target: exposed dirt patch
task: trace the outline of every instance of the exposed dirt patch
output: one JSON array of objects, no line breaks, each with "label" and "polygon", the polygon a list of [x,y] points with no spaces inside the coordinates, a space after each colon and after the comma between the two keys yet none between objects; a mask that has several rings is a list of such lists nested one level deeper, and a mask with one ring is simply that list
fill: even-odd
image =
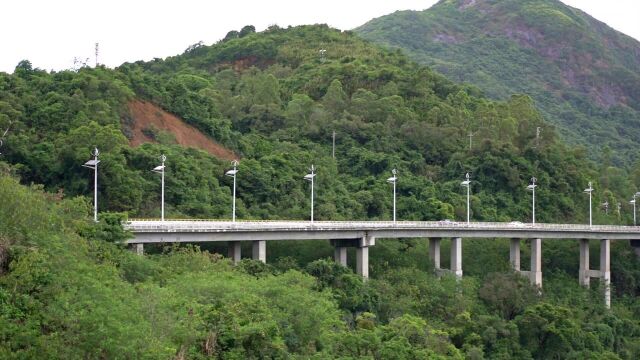
[{"label": "exposed dirt patch", "polygon": [[169,113],[152,103],[140,100],[133,100],[128,105],[131,118],[126,120],[126,126],[128,126],[130,145],[134,147],[149,142],[156,142],[149,134],[149,129],[155,129],[167,132],[174,136],[177,144],[187,147],[195,148],[203,150],[218,158],[229,160],[238,159],[238,156],[228,149],[219,144],[204,134],[196,128],[188,124],[174,115]]},{"label": "exposed dirt patch", "polygon": [[244,58],[239,58],[229,62],[223,62],[212,65],[209,70],[215,72],[224,69],[230,68],[237,72],[241,72],[252,67],[256,67],[262,69],[264,69],[276,63],[273,59],[262,59],[252,55]]}]

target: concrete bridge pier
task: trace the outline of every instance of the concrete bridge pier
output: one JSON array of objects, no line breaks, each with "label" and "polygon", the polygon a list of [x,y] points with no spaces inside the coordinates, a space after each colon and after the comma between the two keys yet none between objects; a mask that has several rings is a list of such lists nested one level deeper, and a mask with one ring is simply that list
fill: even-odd
[{"label": "concrete bridge pier", "polygon": [[362,276],[366,280],[369,276],[369,247],[375,245],[375,237],[370,236],[366,236],[359,239],[335,239],[331,240],[331,243],[334,247],[334,261],[343,266],[347,266],[347,251],[349,247],[356,247],[356,273]]},{"label": "concrete bridge pier", "polygon": [[610,239],[602,239],[600,246],[600,273],[604,290],[604,295],[605,307],[610,310],[611,304],[611,287],[610,254]]},{"label": "concrete bridge pier", "polygon": [[258,260],[264,263],[266,263],[266,241],[264,240],[254,240],[252,246],[252,257],[254,260]]},{"label": "concrete bridge pier", "polygon": [[542,260],[541,262],[542,254],[542,247],[541,249],[542,242],[542,238],[531,239],[531,266],[529,274],[531,284],[539,288],[542,288]]},{"label": "concrete bridge pier", "polygon": [[590,280],[589,259],[590,255],[589,254],[589,239],[579,239],[579,250],[580,254],[579,263],[579,284],[586,287],[590,287]]},{"label": "concrete bridge pier", "polygon": [[441,238],[430,238],[429,241],[429,256],[431,261],[433,262],[434,268],[437,272],[441,269],[440,262],[440,250]]},{"label": "concrete bridge pier", "polygon": [[135,244],[131,244],[130,249],[138,255],[141,256],[145,255],[144,254],[144,244],[142,243],[137,243]]},{"label": "concrete bridge pier", "polygon": [[605,307],[610,309],[611,301],[611,292],[610,283],[611,279],[610,264],[610,239],[604,239],[600,241],[600,270],[591,270],[589,266],[589,239],[580,239],[580,257],[579,280],[580,285],[587,287],[590,287],[590,278],[599,278],[603,287]]},{"label": "concrete bridge pier", "polygon": [[334,251],[334,261],[339,264],[346,267],[347,265],[347,247],[343,246],[333,245],[335,246]]},{"label": "concrete bridge pier", "polygon": [[513,238],[511,239],[510,240],[510,262],[511,266],[514,271],[519,272],[521,271],[520,267],[521,263],[520,258],[520,241],[522,241],[518,238]]},{"label": "concrete bridge pier", "polygon": [[228,256],[232,261],[234,265],[239,263],[241,260],[241,242],[239,241],[229,241],[228,244]]},{"label": "concrete bridge pier", "polygon": [[369,247],[375,245],[375,237],[367,235],[359,240],[358,246],[356,248],[356,272],[363,277],[366,281],[369,277]]},{"label": "concrete bridge pier", "polygon": [[450,269],[441,269],[441,254],[440,250],[441,248],[441,238],[429,238],[429,256],[434,265],[434,269],[437,275],[449,272],[453,274],[459,279],[461,279],[463,274],[462,267],[462,237],[451,238]]},{"label": "concrete bridge pier", "polygon": [[451,262],[450,260],[451,266],[451,272],[455,275],[457,279],[461,279],[463,274],[462,267],[462,238],[457,237],[451,239]]},{"label": "concrete bridge pier", "polygon": [[329,241],[334,248],[334,261],[339,264],[346,267],[347,265],[347,252],[348,248],[353,247],[359,247],[359,239],[333,239]]},{"label": "concrete bridge pier", "polygon": [[513,270],[525,276],[529,277],[531,285],[541,288],[542,286],[542,264],[541,260],[542,256],[542,251],[541,246],[542,242],[541,238],[531,239],[531,263],[529,271],[521,270],[520,245],[521,239],[515,238],[510,239],[510,262]]},{"label": "concrete bridge pier", "polygon": [[356,247],[356,272],[360,275],[366,280],[369,276],[369,246]]}]

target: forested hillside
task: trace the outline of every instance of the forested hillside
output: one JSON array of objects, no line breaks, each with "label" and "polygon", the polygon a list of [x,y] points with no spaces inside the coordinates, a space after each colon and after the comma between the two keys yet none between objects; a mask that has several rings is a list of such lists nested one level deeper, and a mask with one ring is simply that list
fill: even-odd
[{"label": "forested hillside", "polygon": [[598,160],[609,155],[616,164],[632,164],[637,162],[640,133],[640,42],[614,30],[583,12],[565,5],[557,0],[443,0],[425,11],[401,11],[369,21],[355,30],[363,37],[392,48],[400,48],[414,60],[432,67],[455,81],[474,84],[492,98],[505,99],[516,93],[523,93],[531,96],[546,120],[558,126],[564,138],[587,148],[592,158]]},{"label": "forested hillside", "polygon": [[[316,220],[390,219],[392,192],[385,180],[393,167],[398,169],[398,218],[421,220],[462,219],[466,210],[461,180],[466,172],[472,173],[472,219],[486,221],[529,221],[532,201],[525,189],[532,175],[538,178],[536,219],[543,222],[584,222],[589,210],[583,190],[588,181],[594,181],[596,205],[608,200],[611,210],[595,209],[594,223],[632,224],[628,199],[640,186],[640,174],[614,168],[610,159],[598,167],[587,160],[584,151],[563,145],[526,95],[499,102],[484,98],[476,88],[456,84],[396,52],[379,49],[351,34],[319,25],[282,29],[275,26],[260,34],[248,26],[212,46],[192,45],[181,55],[163,60],[122,64],[118,69],[88,68],[50,73],[22,61],[12,74],[0,73],[0,127],[10,127],[1,149],[0,208],[0,324],[0,357],[5,358],[350,358],[578,358],[593,357],[634,359],[640,355],[639,292],[640,266],[627,242],[614,243],[612,261],[614,296],[612,311],[605,311],[597,284],[589,291],[577,286],[577,243],[545,241],[543,294],[530,287],[527,280],[508,272],[508,243],[494,240],[464,240],[465,278],[458,284],[453,277],[436,278],[430,271],[425,239],[379,241],[371,251],[372,279],[365,283],[348,269],[327,261],[333,249],[322,242],[269,244],[267,265],[247,259],[235,268],[217,254],[226,252],[223,246],[209,246],[204,253],[195,248],[158,247],[141,259],[116,244],[124,238],[118,218],[159,216],[159,180],[150,170],[167,154],[167,217],[230,218],[232,180],[223,176],[230,163],[198,149],[180,147],[174,133],[149,126],[141,130],[152,142],[130,147],[137,124],[130,105],[142,101],[158,106],[189,123],[239,157],[238,212],[239,219],[307,219],[309,212],[309,189],[302,177],[313,162],[317,167]],[[101,150],[99,189],[101,220],[97,225],[88,219],[90,198],[93,176],[82,166],[95,145]],[[336,133],[336,157],[332,158],[332,132]],[[536,128],[542,128],[545,136],[536,139]],[[467,134],[476,132],[470,147]],[[624,204],[620,212],[613,210],[616,203]]]}]

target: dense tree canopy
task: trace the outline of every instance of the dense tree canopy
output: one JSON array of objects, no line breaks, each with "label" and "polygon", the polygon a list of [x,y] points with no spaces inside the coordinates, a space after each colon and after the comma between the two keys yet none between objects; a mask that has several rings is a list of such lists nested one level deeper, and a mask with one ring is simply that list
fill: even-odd
[{"label": "dense tree canopy", "polygon": [[[166,208],[168,217],[230,218],[232,181],[223,175],[230,165],[202,151],[180,147],[168,137],[156,136],[156,142],[131,148],[129,102],[139,98],[159,105],[239,154],[238,215],[240,219],[307,219],[309,186],[301,179],[311,164],[318,166],[315,218],[323,220],[390,219],[391,191],[385,180],[393,167],[398,169],[398,218],[421,220],[463,219],[466,213],[464,189],[459,184],[466,172],[472,173],[472,219],[482,221],[528,221],[531,201],[524,189],[532,176],[538,177],[538,222],[584,222],[589,212],[582,189],[591,180],[596,188],[594,203],[612,203],[608,212],[595,209],[595,223],[631,224],[633,218],[626,203],[640,183],[639,169],[618,169],[611,162],[596,166],[587,160],[583,150],[564,146],[525,94],[501,102],[487,100],[475,88],[458,85],[396,52],[381,50],[350,34],[319,25],[282,29],[275,26],[260,34],[250,25],[211,46],[195,44],[181,55],[166,59],[124,64],[113,70],[102,67],[46,73],[23,60],[12,74],[0,73],[0,128],[12,124],[1,151],[0,222],[0,358],[344,358],[402,359],[443,358],[637,358],[640,354],[640,329],[637,296],[640,290],[640,266],[627,242],[613,243],[614,309],[605,311],[598,288],[581,289],[577,281],[577,245],[572,242],[545,242],[545,287],[541,295],[520,277],[507,271],[508,243],[489,239],[465,240],[465,277],[460,283],[448,275],[440,279],[431,273],[424,239],[380,240],[371,250],[371,280],[365,283],[349,269],[327,260],[333,252],[326,242],[270,243],[268,265],[245,259],[236,268],[220,256],[225,245],[150,248],[145,258],[126,251],[118,242],[127,236],[118,224],[121,218],[159,216],[159,180],[149,172],[162,152],[167,155]],[[81,166],[95,145],[101,150],[99,189],[101,222],[89,222],[92,176]],[[332,158],[332,133],[336,131],[336,157]],[[617,202],[626,204],[618,213],[612,205]],[[546,135],[536,138],[537,127]]]}]

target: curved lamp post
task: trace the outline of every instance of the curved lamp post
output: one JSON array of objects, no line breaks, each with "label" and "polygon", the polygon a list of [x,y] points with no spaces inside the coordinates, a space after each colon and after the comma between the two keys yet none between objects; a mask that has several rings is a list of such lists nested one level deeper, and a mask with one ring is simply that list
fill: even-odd
[{"label": "curved lamp post", "polygon": [[397,174],[397,169],[394,168],[392,171],[393,176],[387,179],[387,182],[391,183],[393,186],[393,222],[396,223],[396,192]]},{"label": "curved lamp post", "polygon": [[238,163],[237,159],[232,161],[233,168],[232,170],[228,170],[225,174],[225,175],[233,178],[233,191],[232,210],[232,221],[235,222],[236,218],[236,176],[238,171],[237,168]]},{"label": "curved lamp post", "polygon": [[98,205],[97,198],[97,184],[98,164],[100,161],[98,160],[99,152],[98,148],[96,146],[91,154],[93,155],[94,159],[86,161],[82,166],[94,170],[94,221],[97,222],[97,209]]},{"label": "curved lamp post", "polygon": [[467,224],[471,223],[470,222],[470,177],[469,173],[466,173],[466,180],[461,182],[461,186],[463,186],[467,188]]},{"label": "curved lamp post", "polygon": [[532,177],[531,180],[531,184],[527,186],[527,188],[525,189],[532,191],[532,224],[535,224],[535,188],[537,187],[536,183],[537,179],[534,177]]},{"label": "curved lamp post", "polygon": [[315,174],[316,169],[313,164],[312,164],[310,168],[309,167],[310,173],[305,175],[304,179],[311,182],[311,217],[310,219],[312,224],[314,221],[314,180],[316,173]]},{"label": "curved lamp post", "polygon": [[161,165],[155,167],[152,171],[161,174],[161,221],[165,221],[164,213],[165,215],[164,206],[164,202],[165,204],[164,198],[165,190],[164,192],[165,182],[165,165],[166,157],[163,153],[160,158],[161,160]]},{"label": "curved lamp post", "polygon": [[584,192],[589,194],[589,225],[592,226],[592,194],[593,190],[594,190],[592,186],[592,182],[589,182],[588,185],[589,186],[588,188],[584,190]]}]

